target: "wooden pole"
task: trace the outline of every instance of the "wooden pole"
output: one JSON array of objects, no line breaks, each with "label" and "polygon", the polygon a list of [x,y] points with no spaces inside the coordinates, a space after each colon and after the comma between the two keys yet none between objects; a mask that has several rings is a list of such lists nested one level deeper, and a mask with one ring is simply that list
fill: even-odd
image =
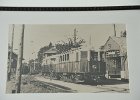
[{"label": "wooden pole", "polygon": [[101,68],[99,67],[101,67],[100,62],[101,60],[100,55],[100,51],[98,51],[98,62],[99,70],[99,74],[101,72]]},{"label": "wooden pole", "polygon": [[116,38],[116,27],[114,23],[114,35]]},{"label": "wooden pole", "polygon": [[76,33],[77,31],[75,27],[74,32],[74,45],[76,45],[76,40],[77,38],[76,35],[77,37]]},{"label": "wooden pole", "polygon": [[16,82],[15,86],[16,90],[16,93],[20,93],[21,79],[21,71],[22,67],[23,53],[23,49],[24,35],[24,27],[25,27],[23,23],[22,28],[22,32],[20,34],[20,38],[19,42],[20,40],[19,44],[19,48],[18,59],[16,73]]},{"label": "wooden pole", "polygon": [[11,42],[11,47],[9,53],[10,51],[9,60],[8,71],[7,75],[8,73],[7,77],[7,81],[10,81],[11,75],[11,71],[12,61],[13,57],[12,59],[13,51],[13,47],[14,35],[14,29],[15,27],[13,23],[12,37]]}]

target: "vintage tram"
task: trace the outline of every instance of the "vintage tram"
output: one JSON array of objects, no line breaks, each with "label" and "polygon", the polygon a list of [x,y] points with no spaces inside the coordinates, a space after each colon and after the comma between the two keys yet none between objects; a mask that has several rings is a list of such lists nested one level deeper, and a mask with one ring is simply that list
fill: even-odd
[{"label": "vintage tram", "polygon": [[87,82],[96,82],[100,80],[98,79],[104,78],[106,70],[105,67],[106,69],[105,63],[101,58],[100,52],[96,52],[95,50],[89,49],[76,48],[72,48],[72,49],[66,52],[60,53],[62,54],[56,54],[58,53],[54,51],[56,50],[52,50],[52,52],[46,52],[46,55],[43,60],[45,62],[42,65],[42,73],[43,75],[47,75],[56,79],[72,82],[82,81]]}]

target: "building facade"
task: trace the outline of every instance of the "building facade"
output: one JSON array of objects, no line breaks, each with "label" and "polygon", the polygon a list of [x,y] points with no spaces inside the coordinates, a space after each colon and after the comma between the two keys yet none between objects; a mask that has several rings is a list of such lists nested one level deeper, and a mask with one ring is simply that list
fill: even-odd
[{"label": "building facade", "polygon": [[101,51],[104,53],[102,54],[104,61],[105,59],[106,65],[106,77],[109,78],[114,78],[129,79],[128,72],[128,65],[127,56],[127,52],[126,37],[123,36],[119,37],[114,36],[112,37],[110,36],[103,47],[102,47]]}]

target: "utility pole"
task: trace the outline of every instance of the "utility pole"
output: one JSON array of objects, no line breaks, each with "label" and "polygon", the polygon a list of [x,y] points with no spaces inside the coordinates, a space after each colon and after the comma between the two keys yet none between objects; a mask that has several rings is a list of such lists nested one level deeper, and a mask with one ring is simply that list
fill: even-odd
[{"label": "utility pole", "polygon": [[35,62],[36,64],[35,60],[34,58],[34,73],[36,69],[36,65]]},{"label": "utility pole", "polygon": [[90,47],[91,45],[91,35],[90,33],[89,42]]},{"label": "utility pole", "polygon": [[77,34],[76,36],[77,31],[75,27],[74,32],[74,44],[76,44]]},{"label": "utility pole", "polygon": [[114,23],[113,27],[114,25],[114,35],[116,38],[116,27]]},{"label": "utility pole", "polygon": [[33,53],[35,58],[34,59],[34,73],[36,69],[36,57],[35,52]]},{"label": "utility pole", "polygon": [[99,70],[99,74],[101,71],[101,62],[100,51],[98,51],[98,58]]},{"label": "utility pole", "polygon": [[12,60],[13,51],[13,47],[14,35],[14,31],[15,25],[13,24],[12,36],[11,43],[11,47],[9,53],[10,53],[9,58],[8,73],[7,74],[7,81],[10,81],[11,76],[11,72]]},{"label": "utility pole", "polygon": [[19,42],[20,40],[19,44],[19,48],[18,59],[16,73],[16,82],[15,86],[16,90],[16,93],[20,93],[21,79],[21,71],[22,67],[23,53],[23,49],[24,35],[24,29],[25,27],[23,23],[22,28],[22,32],[20,34],[20,38]]}]

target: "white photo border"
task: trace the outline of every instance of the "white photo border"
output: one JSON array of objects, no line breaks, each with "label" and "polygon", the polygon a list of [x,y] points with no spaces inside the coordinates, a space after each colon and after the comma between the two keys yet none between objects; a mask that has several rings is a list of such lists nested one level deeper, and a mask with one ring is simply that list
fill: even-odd
[{"label": "white photo border", "polygon": [[[140,49],[139,45],[140,39],[140,10],[127,10],[123,11],[85,11],[73,12],[75,11],[68,12],[64,11],[60,12],[44,12],[46,11],[40,12],[17,12],[19,11],[13,12],[15,11],[7,12],[1,11],[0,14],[0,47],[1,45],[0,54],[0,100],[11,100],[9,99],[18,100],[37,100],[39,99],[44,100],[48,99],[55,100],[66,100],[64,99],[71,100],[79,100],[77,99],[84,100],[91,100],[95,99],[100,100],[130,100],[139,100],[140,98],[140,94],[139,96],[140,91],[139,86],[140,82],[139,73],[140,68],[139,66],[139,62],[140,52],[139,54]],[[8,47],[8,34],[9,24],[115,24],[126,24],[127,35],[128,53],[129,73],[130,83],[130,93],[39,93],[11,94],[7,94],[5,93],[6,85],[6,76],[7,68],[6,70],[7,63],[7,59],[8,53],[7,55]]]}]

